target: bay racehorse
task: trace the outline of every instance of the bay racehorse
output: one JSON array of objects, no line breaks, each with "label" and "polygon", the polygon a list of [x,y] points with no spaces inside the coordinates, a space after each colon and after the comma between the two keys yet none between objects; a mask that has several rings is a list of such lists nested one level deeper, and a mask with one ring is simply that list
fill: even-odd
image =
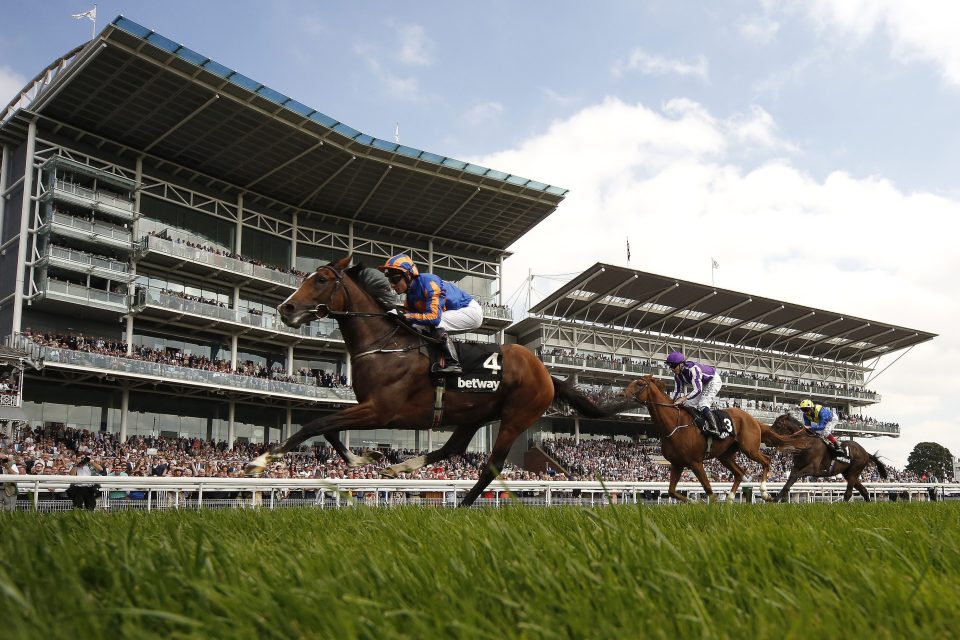
[{"label": "bay racehorse", "polygon": [[844,449],[849,462],[834,459],[830,454],[830,446],[793,416],[789,414],[783,414],[774,421],[772,427],[778,434],[789,435],[797,434],[810,440],[810,446],[794,455],[791,473],[778,495],[778,501],[785,502],[789,499],[789,490],[800,477],[830,477],[841,474],[848,483],[844,495],[844,501],[850,501],[854,487],[866,501],[870,501],[869,494],[860,479],[862,473],[871,462],[875,465],[881,478],[886,479],[888,475],[886,467],[877,456],[869,454],[860,444],[852,441],[842,441],[841,445]]},{"label": "bay racehorse", "polygon": [[[315,318],[332,317],[338,324],[352,363],[352,384],[358,404],[311,421],[273,450],[248,463],[246,472],[253,475],[312,437],[323,435],[350,467],[370,463],[382,456],[376,452],[354,455],[341,442],[337,433],[344,430],[393,429],[421,429],[433,423],[435,390],[430,374],[431,362],[425,351],[426,339],[396,315],[388,314],[396,299],[386,278],[379,271],[358,266],[350,267],[351,255],[317,269],[277,308],[283,323],[295,328]],[[636,404],[627,402],[601,408],[569,384],[550,375],[541,361],[531,351],[517,344],[500,345],[501,381],[495,392],[445,392],[441,426],[453,427],[453,433],[441,448],[384,469],[381,473],[393,477],[465,452],[470,440],[484,423],[500,420],[499,431],[486,464],[477,481],[462,500],[461,507],[470,505],[499,473],[516,438],[534,424],[555,401],[564,402],[585,417],[607,417]]]},{"label": "bay racehorse", "polygon": [[734,480],[730,492],[734,496],[746,471],[736,462],[736,454],[740,452],[760,464],[762,471],[760,486],[761,495],[764,500],[773,500],[765,488],[771,462],[770,457],[760,450],[761,443],[778,447],[802,448],[808,445],[808,440],[799,436],[781,436],[746,412],[736,408],[725,409],[733,424],[734,435],[711,442],[709,453],[707,438],[695,424],[687,411],[673,403],[667,394],[664,383],[650,374],[630,382],[624,392],[627,397],[647,405],[653,422],[653,432],[660,438],[662,455],[671,465],[669,496],[684,503],[688,499],[677,492],[676,487],[685,468],[690,468],[696,476],[709,499],[713,499],[713,491],[703,465],[705,460],[715,458],[733,474]]}]

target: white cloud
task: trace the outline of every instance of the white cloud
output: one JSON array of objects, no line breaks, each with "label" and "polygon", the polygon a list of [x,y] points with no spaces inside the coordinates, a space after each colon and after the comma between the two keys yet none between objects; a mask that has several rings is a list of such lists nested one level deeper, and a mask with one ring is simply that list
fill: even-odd
[{"label": "white cloud", "polygon": [[924,2],[905,2],[894,0],[849,0],[842,2],[831,0],[819,0],[806,5],[809,16],[825,30],[837,32],[844,40],[856,44],[864,41],[878,31],[883,31],[891,42],[891,55],[902,63],[930,62],[940,67],[944,80],[951,85],[960,85],[960,38],[956,37],[960,29],[960,4],[951,0],[932,0]]},{"label": "white cloud", "polygon": [[0,109],[4,108],[25,86],[27,79],[6,66],[0,65]]},{"label": "white cloud", "polygon": [[648,53],[638,48],[632,51],[626,61],[619,60],[615,62],[612,68],[612,73],[616,76],[620,76],[627,72],[635,71],[645,75],[662,75],[675,74],[683,76],[693,76],[706,80],[708,76],[708,61],[703,55],[697,56],[696,61],[692,63],[683,60],[667,58]]},{"label": "white cloud", "polygon": [[383,65],[376,51],[368,45],[359,44],[354,47],[354,52],[363,59],[370,70],[380,82],[384,89],[390,97],[401,100],[413,101],[421,99],[418,77],[399,75],[394,73]]},{"label": "white cloud", "polygon": [[432,60],[431,51],[433,47],[433,43],[426,35],[423,27],[416,25],[402,25],[396,28],[400,42],[399,60],[404,64],[416,66],[425,66],[431,64]]},{"label": "white cloud", "polygon": [[770,15],[753,15],[742,18],[738,25],[738,30],[743,37],[752,42],[763,45],[768,44],[775,38],[779,31],[780,24],[769,16]]},{"label": "white cloud", "polygon": [[465,115],[465,119],[469,125],[475,126],[496,119],[502,114],[504,109],[501,103],[492,101],[488,101],[473,106]]},{"label": "white cloud", "polygon": [[[951,400],[960,384],[960,372],[945,365],[932,372],[930,362],[960,362],[960,338],[954,326],[960,311],[960,285],[950,274],[960,272],[960,256],[954,248],[960,211],[960,200],[926,193],[905,193],[883,177],[855,177],[839,168],[821,181],[807,174],[786,160],[761,154],[752,165],[743,164],[741,150],[745,141],[773,155],[783,150],[772,116],[759,108],[730,119],[716,118],[700,104],[684,99],[671,100],[660,111],[610,98],[551,124],[547,131],[511,149],[474,159],[477,163],[572,189],[558,210],[512,247],[514,254],[506,263],[505,293],[519,289],[530,267],[538,274],[558,274],[582,270],[597,261],[625,264],[625,237],[630,237],[633,268],[709,283],[711,255],[724,266],[716,272],[718,286],[942,334],[932,342],[917,347],[869,385],[885,397],[868,415],[901,423],[903,437],[864,443],[902,466],[916,441],[935,440],[960,455],[960,421],[954,415]],[[878,371],[899,354],[882,360]]]}]

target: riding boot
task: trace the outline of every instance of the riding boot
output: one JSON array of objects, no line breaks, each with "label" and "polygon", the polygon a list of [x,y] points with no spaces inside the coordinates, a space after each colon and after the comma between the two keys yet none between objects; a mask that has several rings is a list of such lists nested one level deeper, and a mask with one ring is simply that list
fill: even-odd
[{"label": "riding boot", "polygon": [[720,435],[716,419],[709,407],[703,407],[699,409],[701,414],[706,421],[707,426],[705,430],[710,434],[718,438]]},{"label": "riding boot", "polygon": [[839,442],[836,436],[832,434],[827,435],[826,439],[831,446],[833,447],[834,451],[838,454],[842,454],[843,451]]},{"label": "riding boot", "polygon": [[458,374],[463,372],[457,356],[456,347],[452,337],[448,335],[446,331],[437,327],[432,336],[441,341],[441,349],[444,361],[444,366],[435,365],[433,369],[434,373],[453,374]]}]

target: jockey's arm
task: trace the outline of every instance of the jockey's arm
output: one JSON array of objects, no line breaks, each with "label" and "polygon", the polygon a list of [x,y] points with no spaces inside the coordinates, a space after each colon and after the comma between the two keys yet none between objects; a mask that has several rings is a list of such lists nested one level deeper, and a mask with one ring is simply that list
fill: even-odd
[{"label": "jockey's arm", "polygon": [[434,327],[439,325],[441,317],[444,301],[443,291],[439,284],[433,281],[428,281],[423,290],[426,310],[423,312],[417,312],[412,310],[406,313],[406,317],[408,320],[416,323],[429,325]]}]

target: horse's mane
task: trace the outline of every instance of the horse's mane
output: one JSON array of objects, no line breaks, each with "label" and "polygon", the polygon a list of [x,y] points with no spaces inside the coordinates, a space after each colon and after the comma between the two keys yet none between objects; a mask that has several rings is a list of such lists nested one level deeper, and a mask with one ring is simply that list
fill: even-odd
[{"label": "horse's mane", "polygon": [[[775,419],[773,424],[777,426],[783,433],[790,433],[798,431],[804,427],[803,423],[791,414],[789,413],[785,413]],[[783,423],[786,422],[786,426],[785,430]]]},{"label": "horse's mane", "polygon": [[362,289],[372,296],[377,303],[386,309],[393,308],[396,304],[396,295],[386,277],[383,273],[376,269],[366,268],[360,263],[351,267],[345,271]]}]

